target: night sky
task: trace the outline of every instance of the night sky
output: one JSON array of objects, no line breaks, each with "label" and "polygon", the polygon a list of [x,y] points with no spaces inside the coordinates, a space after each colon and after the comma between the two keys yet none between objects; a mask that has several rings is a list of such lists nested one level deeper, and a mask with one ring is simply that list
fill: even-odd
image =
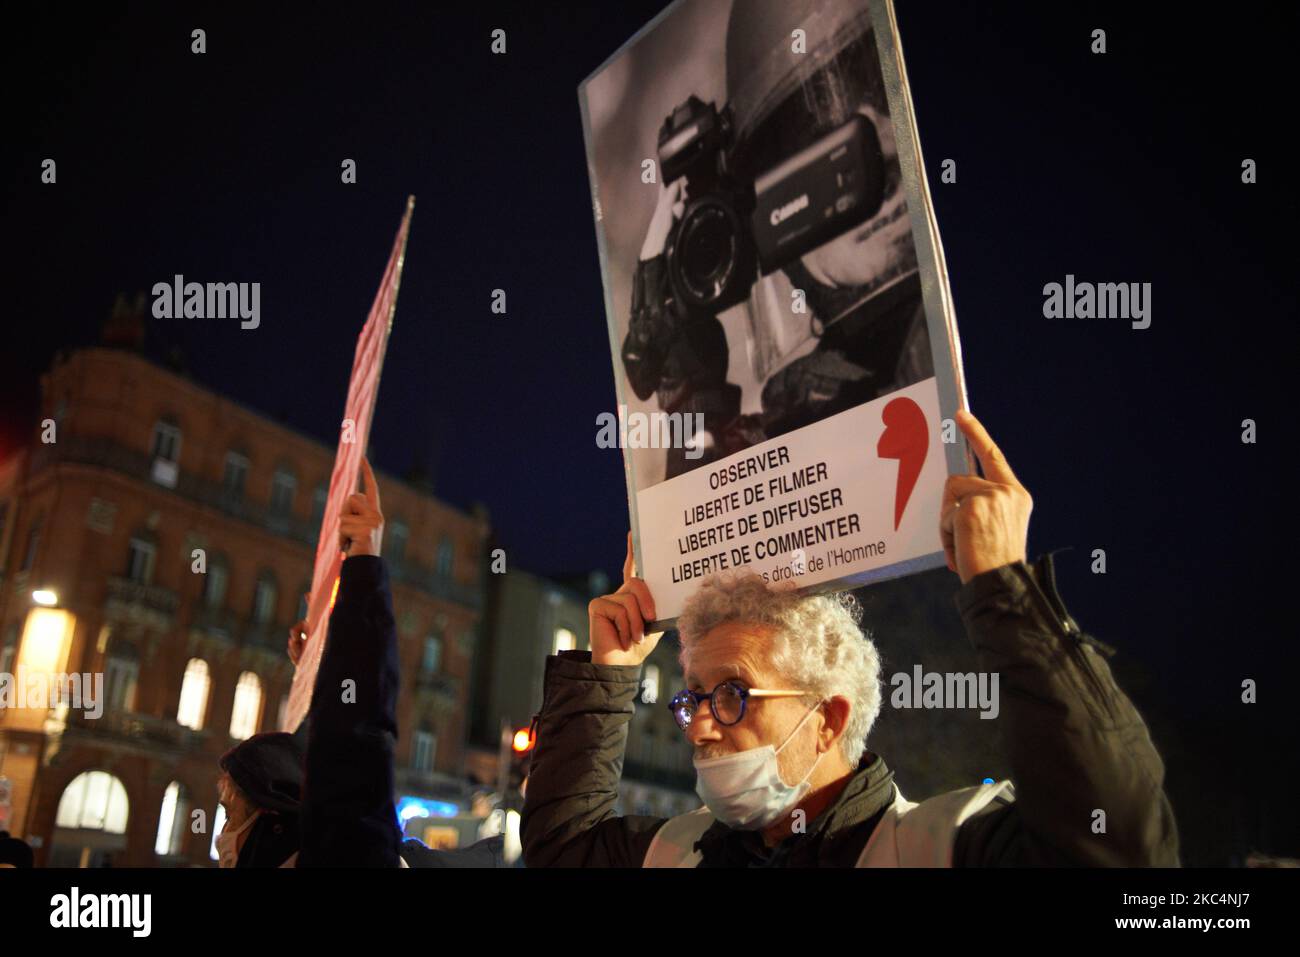
[{"label": "night sky", "polygon": [[[665,4],[656,0],[447,5],[192,11],[119,5],[55,8],[7,31],[3,189],[7,287],[0,455],[35,435],[39,376],[57,349],[93,344],[117,294],[143,292],[178,273],[197,281],[262,282],[262,327],[242,332],[237,320],[152,321],[148,352],[160,357],[179,345],[196,380],[333,446],[356,336],[375,293],[408,193],[418,197],[372,439],[375,463],[399,475],[420,464],[433,470],[437,494],[462,507],[483,501],[514,566],[557,574],[598,567],[618,573],[628,512],[620,453],[595,447],[595,417],[616,403],[576,86]],[[903,3],[899,15],[905,56],[961,331],[970,401],[1036,499],[1029,553],[1071,545],[1060,560],[1063,596],[1084,628],[1142,660],[1188,708],[1235,708],[1242,678],[1255,677],[1271,707],[1295,694],[1295,617],[1290,610],[1297,501],[1288,488],[1295,374],[1295,152],[1281,148],[1293,120],[1295,14],[1270,5],[1233,4],[1222,16],[1136,11],[1129,5]],[[1152,282],[1152,328],[1137,332],[1124,320],[1045,320],[1042,287],[1070,273],[1081,281]],[[43,158],[57,159],[58,185],[39,183]],[[508,54],[490,54],[490,31],[507,30]],[[1093,28],[1107,29],[1107,54],[1088,52]],[[957,159],[958,183],[940,184],[939,163]],[[1108,574],[1089,573],[1089,553],[1106,549]],[[358,185],[340,183],[342,159],[357,160]],[[1258,421],[1258,445],[1240,442],[1242,419]],[[491,290],[507,290],[508,315],[490,312]],[[1242,159],[1258,161],[1258,184],[1241,184]],[[207,54],[189,52],[194,27],[207,30]]]}]

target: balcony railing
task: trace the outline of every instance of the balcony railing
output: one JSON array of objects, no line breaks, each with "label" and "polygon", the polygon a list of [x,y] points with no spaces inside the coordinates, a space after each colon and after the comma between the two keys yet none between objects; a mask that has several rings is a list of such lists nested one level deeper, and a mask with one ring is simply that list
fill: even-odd
[{"label": "balcony railing", "polygon": [[195,610],[191,627],[204,632],[218,632],[233,641],[237,639],[242,629],[243,625],[238,616],[228,609],[214,607],[201,603]]},{"label": "balcony railing", "polygon": [[169,614],[174,613],[178,607],[179,601],[177,594],[172,590],[159,586],[141,583],[127,578],[111,577],[107,579],[109,599],[127,604],[138,604],[153,610]]},{"label": "balcony railing", "polygon": [[147,748],[155,748],[180,752],[195,749],[207,736],[206,732],[196,732],[177,723],[174,718],[162,718],[128,712],[107,710],[98,718],[90,718],[80,712],[69,712],[65,733],[80,736],[102,736]]}]

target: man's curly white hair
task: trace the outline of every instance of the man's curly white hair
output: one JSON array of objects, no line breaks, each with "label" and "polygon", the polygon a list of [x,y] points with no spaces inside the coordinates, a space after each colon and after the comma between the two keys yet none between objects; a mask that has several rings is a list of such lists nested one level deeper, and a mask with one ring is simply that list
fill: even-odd
[{"label": "man's curly white hair", "polygon": [[851,594],[802,596],[792,589],[772,588],[757,574],[722,574],[706,579],[687,601],[677,623],[681,644],[680,659],[684,672],[688,672],[691,652],[712,628],[729,621],[769,625],[775,630],[768,661],[790,688],[806,689],[822,700],[838,695],[847,698],[851,705],[849,720],[839,744],[850,767],[855,767],[866,747],[866,739],[881,709],[880,660],[874,643],[859,627],[861,608]]}]

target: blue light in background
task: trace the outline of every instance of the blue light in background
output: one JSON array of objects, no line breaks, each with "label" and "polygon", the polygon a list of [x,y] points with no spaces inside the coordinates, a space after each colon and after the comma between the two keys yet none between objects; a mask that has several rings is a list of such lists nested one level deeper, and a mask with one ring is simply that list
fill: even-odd
[{"label": "blue light in background", "polygon": [[457,805],[453,803],[428,800],[412,796],[404,796],[399,799],[396,809],[399,820],[403,826],[410,820],[414,818],[435,817],[448,818],[457,816],[459,809]]}]

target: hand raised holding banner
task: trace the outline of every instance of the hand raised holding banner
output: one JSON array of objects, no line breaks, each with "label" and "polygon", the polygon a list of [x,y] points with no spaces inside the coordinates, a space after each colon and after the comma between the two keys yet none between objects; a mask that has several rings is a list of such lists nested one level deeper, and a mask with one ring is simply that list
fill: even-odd
[{"label": "hand raised holding banner", "polygon": [[362,463],[365,491],[352,493],[343,504],[339,522],[339,548],[350,557],[358,555],[380,556],[384,521],[380,506],[380,499],[376,480],[368,460],[363,456]]},{"label": "hand raised holding banner", "polygon": [[645,622],[656,620],[654,603],[647,584],[636,575],[631,533],[629,532],[623,574],[623,585],[615,593],[594,599],[589,605],[589,626],[592,660],[596,664],[627,665],[639,666],[655,648],[663,632],[645,634]]},{"label": "hand raised holding banner", "polygon": [[952,475],[946,480],[940,515],[940,533],[949,569],[957,573],[964,584],[977,574],[1026,559],[1028,523],[1033,504],[1032,497],[1013,473],[1005,457],[979,421],[967,411],[959,410],[956,414],[957,423],[970,443],[984,473],[984,478],[974,475]]}]

